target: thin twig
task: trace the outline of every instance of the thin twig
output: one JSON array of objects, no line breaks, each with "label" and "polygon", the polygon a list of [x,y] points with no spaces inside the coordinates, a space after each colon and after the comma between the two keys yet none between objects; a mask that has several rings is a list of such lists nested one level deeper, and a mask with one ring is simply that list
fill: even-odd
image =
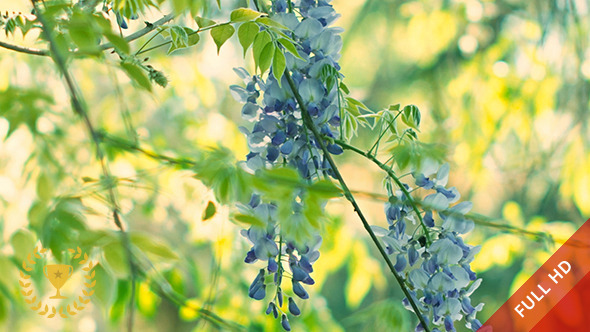
[{"label": "thin twig", "polygon": [[431,243],[430,235],[429,234],[428,229],[423,220],[423,218],[418,209],[417,205],[413,199],[410,194],[401,181],[395,174],[392,169],[388,166],[379,161],[376,157],[369,153],[365,152],[360,149],[345,142],[341,140],[335,140],[335,142],[343,148],[354,152],[368,159],[377,165],[383,170],[387,172],[388,176],[393,179],[393,180],[404,194],[409,202],[417,216],[423,229],[428,243]]},{"label": "thin twig", "polygon": [[[147,34],[155,29],[160,26],[174,19],[175,15],[172,13],[170,13],[153,23],[146,22],[146,27],[133,33],[129,35],[124,38],[127,42],[133,41]],[[32,55],[43,56],[50,56],[50,50],[36,49],[12,44],[0,41],[0,47],[19,52]],[[104,51],[115,47],[112,43],[108,42],[103,44],[99,45],[99,50]],[[79,52],[75,50],[69,51],[74,54],[79,54]]]},{"label": "thin twig", "polygon": [[[189,36],[191,36],[198,33],[216,28],[222,26],[231,24],[231,22],[224,22],[218,24],[212,25],[205,27],[197,29],[197,30],[187,34]],[[172,40],[167,40],[167,41],[143,50],[137,52],[136,55],[139,55],[150,51],[170,44],[172,43]]]},{"label": "thin twig", "polygon": [[[152,23],[146,22],[146,27],[131,34],[125,37],[125,40],[128,42],[135,40],[147,34],[155,29],[160,26],[165,24],[175,18],[175,13],[169,13],[160,19]],[[112,43],[105,43],[100,46],[100,49],[103,50],[111,49],[115,47]]]},{"label": "thin twig", "polygon": [[[556,243],[564,244],[567,239],[559,238],[555,238],[550,234],[546,232],[529,230],[509,224],[509,222],[500,218],[490,218],[477,213],[467,213],[464,218],[471,220],[476,224],[491,228],[499,229],[508,233],[519,234],[537,239],[541,239]],[[383,202],[387,202],[390,198],[386,195],[381,193],[376,193],[358,190],[351,190],[352,193],[361,198],[369,199]],[[452,212],[447,209],[439,210],[429,205],[423,203],[422,201],[415,199],[414,202],[420,207],[432,209],[438,212]]]},{"label": "thin twig", "polygon": [[145,255],[138,256],[132,252],[132,260],[137,263],[136,267],[138,276],[140,276],[147,282],[151,289],[161,297],[167,299],[179,307],[185,307],[195,311],[197,313],[203,318],[213,324],[221,330],[225,331],[229,330],[234,331],[246,331],[245,327],[235,322],[223,318],[212,312],[212,311],[202,307],[198,307],[183,295],[174,290],[168,281]]},{"label": "thin twig", "polygon": [[304,123],[312,132],[325,157],[328,161],[333,171],[336,178],[340,184],[344,192],[344,196],[349,200],[360,220],[388,266],[409,302],[414,312],[424,329],[429,332],[430,328],[406,286],[404,280],[396,270],[388,255],[362,212],[350,190],[346,184],[325,144],[323,135],[318,131],[296,86],[288,70],[285,70],[285,76],[294,95],[300,107]]},{"label": "thin twig", "polygon": [[175,166],[186,169],[190,169],[197,165],[197,162],[193,160],[182,158],[177,158],[165,155],[160,154],[143,148],[134,142],[133,142],[101,132],[98,136],[100,140],[112,146],[115,146],[124,149],[128,151],[136,151],[141,153],[153,159]]}]

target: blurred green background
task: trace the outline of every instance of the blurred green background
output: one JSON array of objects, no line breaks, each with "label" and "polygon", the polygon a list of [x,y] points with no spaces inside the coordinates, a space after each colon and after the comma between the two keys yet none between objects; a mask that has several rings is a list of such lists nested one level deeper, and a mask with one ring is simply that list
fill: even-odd
[{"label": "blurred green background", "polygon": [[[336,24],[345,28],[342,71],[353,95],[376,111],[395,103],[418,105],[422,113],[421,141],[444,144],[451,167],[450,184],[458,188],[464,200],[474,201],[474,211],[492,219],[485,222],[518,227],[518,232],[479,223],[465,241],[483,247],[472,266],[484,283],[473,296],[475,303],[486,303],[479,319],[483,322],[590,216],[590,166],[589,95],[590,89],[589,2],[584,0],[527,1],[517,0],[489,1],[467,0],[404,1],[382,0],[353,1],[333,0],[334,8],[343,15]],[[0,48],[0,170],[0,331],[103,331],[124,329],[130,279],[123,260],[115,254],[118,245],[91,141],[70,108],[68,95],[50,58],[29,56]],[[264,315],[263,304],[247,298],[247,287],[259,269],[242,262],[250,244],[238,234],[241,227],[229,221],[229,208],[216,203],[212,192],[188,172],[153,160],[137,152],[126,152],[114,145],[107,150],[125,220],[137,246],[142,248],[171,286],[197,306],[256,331],[280,329],[277,321]],[[253,67],[250,55],[245,60],[235,37],[217,54],[214,43],[204,38],[197,46],[167,55],[165,48],[149,52],[149,63],[169,78],[168,88],[155,87],[152,94],[140,90],[108,61],[76,60],[69,65],[90,107],[92,122],[114,135],[141,142],[143,148],[174,156],[195,159],[206,146],[224,145],[240,160],[248,150],[239,130],[241,106],[230,97],[228,86],[239,81],[231,69],[238,66]],[[327,208],[332,222],[326,227],[320,260],[313,266],[316,283],[302,309],[303,316],[290,321],[295,331],[411,331],[415,318],[401,306],[401,290],[387,272],[350,207],[343,199],[331,201]],[[91,252],[100,265],[100,279],[90,307],[70,319],[40,317],[28,308],[20,293],[18,267],[39,239],[68,249],[100,239],[103,246]],[[139,283],[136,294],[136,331],[204,331],[220,329],[191,309],[160,298],[146,282]],[[359,193],[361,206],[373,224],[385,225],[382,201],[364,193],[383,193],[381,173],[361,159],[346,154],[337,160],[350,187]],[[231,9],[246,5],[246,1],[222,1],[222,10],[211,7],[208,18],[227,18]],[[31,12],[30,2],[1,0],[0,10]],[[33,46],[39,31],[33,31],[24,38],[18,33],[1,39],[17,44]],[[373,131],[361,128],[354,145],[368,148],[375,139]],[[203,222],[203,212],[211,200],[216,206],[216,216]],[[163,14],[152,10],[144,19],[152,22]],[[142,20],[130,22],[130,32],[143,27]],[[555,242],[537,236],[550,233]],[[134,43],[139,47],[150,35]],[[47,282],[40,292],[52,289]],[[185,15],[185,24],[195,24]]]}]

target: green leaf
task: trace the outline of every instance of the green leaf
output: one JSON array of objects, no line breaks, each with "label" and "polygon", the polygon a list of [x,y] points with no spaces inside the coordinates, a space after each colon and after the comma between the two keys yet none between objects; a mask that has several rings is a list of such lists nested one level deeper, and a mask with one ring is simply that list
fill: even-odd
[{"label": "green leaf", "polygon": [[211,219],[216,213],[216,207],[214,203],[210,201],[209,201],[206,208],[203,213],[202,217],[202,221],[205,221]]},{"label": "green leaf", "polygon": [[241,22],[250,21],[260,16],[261,14],[262,13],[246,8],[238,8],[231,12],[230,17],[231,21],[234,22]]},{"label": "green leaf", "polygon": [[195,31],[189,28],[186,27],[184,28],[187,33],[188,37],[188,47],[196,45],[200,40],[200,35]]},{"label": "green leaf", "polygon": [[346,94],[350,94],[350,90],[349,89],[345,83],[341,82],[340,85],[340,87],[341,91],[345,93]]},{"label": "green leaf", "polygon": [[246,22],[241,25],[238,29],[238,35],[239,41],[243,48],[244,52],[244,57],[249,46],[250,47],[259,31],[259,27],[256,23],[252,22]]},{"label": "green leaf", "polygon": [[256,18],[256,22],[263,24],[270,27],[273,27],[285,30],[287,30],[289,29],[285,26],[279,23],[268,17],[261,17],[257,19]]},{"label": "green leaf", "polygon": [[272,40],[272,38],[269,32],[265,30],[258,33],[255,38],[253,44],[253,56],[255,64],[255,68],[259,67],[260,60],[260,56],[263,50]]},{"label": "green leaf", "polygon": [[31,253],[35,246],[35,241],[36,243],[35,236],[28,230],[24,229],[20,229],[13,234],[10,239],[10,243],[13,248],[16,257],[19,262],[26,258],[29,253]]},{"label": "green leaf", "polygon": [[286,60],[284,55],[280,49],[276,48],[272,63],[273,73],[279,84],[280,86],[281,82],[281,79],[284,74],[286,66]]},{"label": "green leaf", "polygon": [[200,29],[201,28],[202,28],[211,26],[216,24],[216,22],[212,20],[205,18],[197,16],[195,17],[195,21]]},{"label": "green leaf", "polygon": [[134,64],[124,62],[120,64],[122,68],[132,80],[136,83],[141,87],[149,91],[152,91],[152,87],[149,79],[146,73],[138,66]]},{"label": "green leaf", "polygon": [[278,41],[279,43],[283,45],[283,46],[288,52],[301,59],[303,59],[299,54],[295,46],[292,42],[285,38],[279,38]]},{"label": "green leaf", "polygon": [[342,193],[341,189],[336,186],[332,181],[326,180],[321,180],[316,182],[309,186],[309,190],[319,197],[323,199],[327,199],[331,198],[340,197]]},{"label": "green leaf", "polygon": [[122,52],[129,55],[130,49],[128,42],[122,37],[118,35],[111,32],[107,32],[103,34],[115,47],[117,49]]},{"label": "green leaf", "polygon": [[150,235],[139,233],[130,234],[130,239],[132,243],[145,253],[154,255],[166,260],[178,260],[178,255],[171,250],[168,246],[161,242],[156,240]]},{"label": "green leaf", "polygon": [[231,217],[238,222],[250,225],[264,227],[265,223],[257,217],[251,215],[241,214],[235,214]]},{"label": "green leaf", "polygon": [[171,26],[169,30],[170,34],[171,41],[171,45],[167,53],[169,54],[178,49],[188,47],[189,45],[189,40],[187,32],[184,27],[178,26]]},{"label": "green leaf", "polygon": [[246,201],[250,199],[251,192],[249,190],[252,176],[239,167],[232,152],[225,148],[218,148],[208,151],[199,157],[200,161],[193,167],[196,173],[195,178],[201,180],[205,185],[214,190],[216,201],[222,204],[228,204],[237,201]]},{"label": "green leaf", "polygon": [[53,185],[51,177],[46,173],[45,172],[41,173],[37,181],[37,187],[36,185],[37,197],[42,201],[47,201],[51,199],[52,198],[53,190]]},{"label": "green leaf", "polygon": [[29,220],[29,224],[32,229],[39,232],[42,228],[48,214],[50,210],[46,207],[47,202],[36,201],[30,208],[27,215],[27,219]]},{"label": "green leaf", "polygon": [[5,138],[8,138],[21,124],[25,124],[31,133],[37,134],[37,120],[54,102],[51,96],[45,94],[37,89],[25,89],[13,87],[9,87],[5,90],[0,92],[0,116],[5,118],[9,124],[8,131]]},{"label": "green leaf", "polygon": [[402,121],[407,125],[417,130],[420,124],[421,119],[421,115],[419,109],[414,105],[408,105],[404,107],[402,115]]},{"label": "green leaf", "polygon": [[115,281],[113,277],[105,270],[102,264],[98,263],[93,270],[95,274],[94,280],[97,282],[94,288],[95,292],[95,298],[101,303],[103,307],[110,307],[115,295],[114,290],[113,284]]},{"label": "green leaf", "polygon": [[344,112],[343,117],[343,135],[346,139],[347,141],[351,139],[354,135],[356,135],[358,127],[358,123],[357,118],[355,118],[346,108],[347,112]]},{"label": "green leaf", "polygon": [[118,239],[119,235],[113,231],[99,230],[88,230],[81,233],[78,240],[78,244],[82,247],[101,247]]},{"label": "green leaf", "polygon": [[71,39],[82,52],[98,54],[99,50],[98,46],[99,44],[99,36],[95,30],[96,28],[92,21],[90,20],[88,15],[83,14],[80,12],[74,12],[69,22],[68,27],[69,34]]},{"label": "green leaf", "polygon": [[51,249],[53,254],[60,263],[63,256],[62,252],[68,248],[79,245],[79,234],[86,232],[87,228],[84,215],[82,211],[84,207],[80,199],[75,197],[64,197],[59,200],[52,211],[47,214],[38,232],[44,247]]},{"label": "green leaf", "polygon": [[130,294],[131,285],[129,280],[117,280],[117,284],[116,289],[117,289],[115,301],[111,307],[109,312],[110,318],[112,322],[118,322],[124,315],[126,311]]},{"label": "green leaf", "polygon": [[93,20],[96,25],[97,26],[101,29],[103,34],[110,32],[112,33],[111,26],[111,21],[106,17],[101,14],[95,13],[92,17]]},{"label": "green leaf", "polygon": [[346,97],[346,99],[348,103],[353,105],[358,108],[361,108],[365,110],[370,111],[370,109],[363,103],[351,97]]},{"label": "green leaf", "polygon": [[111,242],[103,247],[103,252],[105,260],[108,265],[117,277],[123,278],[127,277],[129,272],[129,268],[124,249],[119,240]]},{"label": "green leaf", "polygon": [[268,43],[263,49],[260,54],[259,62],[260,74],[261,75],[262,75],[269,69],[273,59],[275,51],[275,47],[274,43]]},{"label": "green leaf", "polygon": [[[9,285],[16,281],[18,274],[18,269],[17,265],[15,265],[11,259],[5,256],[0,256],[0,271],[3,271],[0,274],[0,284]],[[21,266],[22,260],[17,262],[18,266]]]},{"label": "green leaf", "polygon": [[442,162],[446,154],[444,145],[423,143],[415,140],[405,140],[401,143],[394,147],[390,150],[394,157],[395,161],[401,169],[403,169],[410,165],[417,170],[421,167],[422,163],[425,158],[431,159],[435,161]]},{"label": "green leaf", "polygon": [[217,47],[218,55],[222,45],[233,35],[235,31],[234,27],[228,24],[229,25],[222,25],[211,29],[211,33],[210,33]]}]

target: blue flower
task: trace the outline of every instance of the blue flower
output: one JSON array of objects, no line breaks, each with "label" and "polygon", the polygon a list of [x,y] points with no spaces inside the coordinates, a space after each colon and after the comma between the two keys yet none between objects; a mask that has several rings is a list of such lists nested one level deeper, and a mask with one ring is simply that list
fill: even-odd
[{"label": "blue flower", "polygon": [[302,299],[308,299],[309,297],[309,296],[306,290],[302,287],[300,283],[296,281],[292,281],[293,291],[294,293]]},{"label": "blue flower", "polygon": [[394,267],[397,272],[399,272],[403,271],[407,264],[407,261],[404,254],[398,254],[396,258],[396,263]]},{"label": "blue flower", "polygon": [[281,324],[283,328],[287,331],[291,331],[291,327],[288,320],[287,316],[284,313],[281,317]]},{"label": "blue flower", "polygon": [[249,288],[249,296],[255,300],[259,300],[263,299],[266,295],[265,289],[266,285],[264,284],[264,280],[265,270],[261,269],[259,273],[252,283]]},{"label": "blue flower", "polygon": [[287,8],[287,4],[286,0],[274,0],[272,4],[274,12],[277,13],[281,13],[285,12]]},{"label": "blue flower", "polygon": [[289,312],[295,316],[299,316],[301,313],[301,312],[297,305],[293,299],[294,298],[289,297],[288,300],[288,306]]},{"label": "blue flower", "polygon": [[456,331],[456,329],[454,327],[453,321],[451,317],[448,314],[446,317],[445,315],[444,322],[445,329],[447,332],[450,331]]}]

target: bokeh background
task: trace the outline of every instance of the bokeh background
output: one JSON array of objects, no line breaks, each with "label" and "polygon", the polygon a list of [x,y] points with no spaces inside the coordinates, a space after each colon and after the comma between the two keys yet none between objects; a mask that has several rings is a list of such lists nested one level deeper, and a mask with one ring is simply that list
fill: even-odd
[{"label": "bokeh background", "polygon": [[[458,188],[463,198],[474,202],[474,211],[482,215],[465,241],[483,247],[472,266],[484,282],[472,298],[486,304],[479,318],[484,322],[590,215],[590,166],[589,95],[590,91],[589,4],[588,0],[503,1],[454,0],[414,1],[375,0],[359,1],[333,0],[334,8],[343,15],[336,23],[345,28],[341,68],[352,94],[375,111],[396,103],[417,105],[422,113],[420,140],[444,145],[451,168],[450,184]],[[103,331],[123,329],[129,293],[129,276],[121,258],[114,254],[118,244],[107,239],[114,230],[91,141],[70,108],[69,97],[50,59],[0,50],[0,331]],[[229,220],[229,208],[215,202],[213,194],[189,172],[114,146],[107,148],[112,173],[118,177],[117,189],[128,229],[146,244],[145,251],[173,288],[196,304],[254,331],[278,331],[278,322],[264,315],[264,305],[247,298],[247,287],[259,269],[242,262],[250,244],[238,233],[242,227]],[[249,54],[245,60],[235,37],[218,54],[211,38],[205,38],[196,46],[166,55],[166,47],[146,53],[149,63],[169,78],[168,88],[155,87],[151,94],[137,88],[113,63],[116,59],[72,61],[70,67],[90,107],[91,121],[113,135],[138,142],[147,149],[177,157],[196,158],[205,147],[221,145],[230,149],[239,161],[248,150],[239,128],[241,106],[230,97],[228,85],[240,83],[232,68],[237,66],[254,67]],[[414,317],[401,306],[401,292],[381,261],[349,205],[341,199],[328,203],[330,223],[326,228],[320,259],[314,266],[316,283],[299,319],[290,321],[295,331],[413,331]],[[18,265],[38,240],[70,246],[102,238],[104,246],[91,252],[100,264],[100,278],[92,304],[74,318],[46,320],[28,309],[18,289]],[[136,290],[136,331],[205,331],[218,329],[193,310],[161,298],[143,281]],[[383,202],[371,193],[383,193],[381,173],[365,161],[346,154],[336,159],[372,223],[384,226]],[[245,1],[222,1],[222,11],[212,5],[206,16],[224,21],[234,7],[247,5]],[[37,30],[24,37],[19,33],[0,37],[12,43],[36,47]],[[31,12],[29,1],[1,0],[0,10]],[[354,144],[367,149],[376,138],[373,130],[361,128]],[[210,201],[216,206],[216,216],[203,222],[203,212]],[[144,20],[153,21],[168,10],[148,12]],[[131,22],[129,31],[143,27],[141,20]],[[182,17],[187,26],[193,24],[188,16]],[[137,49],[149,35],[135,42]],[[52,288],[45,282],[40,291]],[[51,222],[57,216],[66,222]]]}]

